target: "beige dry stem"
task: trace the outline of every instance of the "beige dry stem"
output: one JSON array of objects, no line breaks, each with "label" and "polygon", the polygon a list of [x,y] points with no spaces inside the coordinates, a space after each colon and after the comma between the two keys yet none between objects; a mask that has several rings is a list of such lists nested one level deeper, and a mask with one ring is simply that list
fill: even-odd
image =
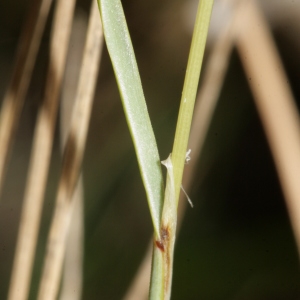
[{"label": "beige dry stem", "polygon": [[14,300],[23,300],[27,299],[30,284],[33,261],[37,240],[44,194],[51,155],[54,131],[56,120],[59,93],[64,71],[66,57],[75,0],[59,0],[56,7],[50,47],[50,57],[44,102],[39,112],[36,127],[28,177],[25,194],[20,226],[18,236],[17,245],[9,294],[9,299]]},{"label": "beige dry stem", "polygon": [[47,243],[47,250],[39,292],[38,299],[42,300],[49,299],[56,299],[59,286],[61,272],[66,242],[66,238],[69,228],[70,221],[74,204],[72,198],[79,176],[85,145],[92,104],[99,66],[99,62],[102,45],[102,29],[96,1],[92,1],[92,5],[84,54],[74,109],[72,114],[71,125],[64,154],[61,178],[59,184],[54,214]]},{"label": "beige dry stem", "polygon": [[248,78],[252,78],[249,82],[267,137],[274,159],[286,202],[299,253],[300,256],[300,186],[299,182],[300,174],[300,134],[299,117],[295,102],[282,64],[269,28],[255,1],[246,1],[243,10],[240,16],[239,29],[239,34],[237,40],[237,45],[240,56]]},{"label": "beige dry stem", "polygon": [[[84,190],[83,185],[81,173],[71,201],[75,203],[70,223],[70,227],[67,238],[62,277],[61,290],[59,300],[80,300],[82,295],[83,275],[83,259],[84,237],[84,207],[83,198]],[[60,125],[61,149],[63,153],[65,147],[67,138],[69,131],[76,93],[76,89],[81,66],[77,63],[81,60],[83,54],[88,20],[88,15],[80,10],[76,10],[74,18],[70,42],[73,47],[69,47],[61,99],[60,112]]]},{"label": "beige dry stem", "polygon": [[20,42],[15,65],[10,83],[5,94],[1,110],[0,119],[0,194],[1,192],[4,179],[6,166],[9,156],[10,149],[12,144],[22,109],[25,97],[26,97],[38,51],[48,15],[52,0],[42,0],[38,5],[34,4],[30,14],[29,14]]}]

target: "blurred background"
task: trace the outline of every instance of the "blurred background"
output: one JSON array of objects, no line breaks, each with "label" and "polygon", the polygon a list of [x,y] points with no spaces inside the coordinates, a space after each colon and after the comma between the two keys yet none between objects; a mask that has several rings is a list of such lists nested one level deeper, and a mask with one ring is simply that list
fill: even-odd
[{"label": "blurred background", "polygon": [[[246,76],[237,51],[233,48],[218,102],[199,160],[193,160],[193,148],[188,168],[192,165],[196,167],[188,193],[194,204],[194,208],[187,207],[177,239],[174,272],[172,299],[260,299],[300,299],[300,280],[299,259],[284,199],[268,143],[248,85],[250,79]],[[130,285],[146,251],[152,232],[152,224],[132,142],[129,134],[111,64],[107,51],[104,45],[83,165],[84,197],[84,259],[82,299],[122,299]],[[123,0],[123,5],[136,55],[149,112],[156,137],[161,159],[166,159],[171,151],[196,10],[198,1],[192,0],[137,1]],[[32,79],[9,161],[0,203],[0,299],[6,299],[11,272],[37,113],[43,98],[49,50],[49,41],[53,12],[52,8],[42,41]],[[300,2],[289,0],[260,0],[259,4],[269,24],[287,75],[287,80],[299,108],[300,100]],[[38,0],[0,1],[0,96],[1,102],[10,79],[19,40],[26,17]],[[59,177],[61,160],[59,136],[60,125],[57,121],[57,126],[33,276],[30,299],[36,298],[48,231]],[[72,55],[81,55],[90,7],[90,1],[78,0],[76,5],[75,20],[69,50],[69,68],[78,68],[80,59],[71,60]],[[215,0],[214,8],[204,62],[203,73],[212,48],[228,14],[223,1]]]}]

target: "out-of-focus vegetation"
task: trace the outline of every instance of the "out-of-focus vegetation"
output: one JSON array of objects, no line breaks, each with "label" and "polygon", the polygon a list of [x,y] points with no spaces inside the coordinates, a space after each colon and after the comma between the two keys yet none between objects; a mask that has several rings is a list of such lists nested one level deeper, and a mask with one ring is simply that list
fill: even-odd
[{"label": "out-of-focus vegetation", "polygon": [[[246,78],[237,53],[233,51],[217,108],[199,161],[193,161],[193,152],[190,164],[197,164],[197,169],[189,195],[195,204],[193,209],[188,208],[179,233],[176,247],[172,299],[300,299],[300,283],[299,260],[279,182],[267,142],[248,85],[250,78]],[[83,167],[85,202],[84,287],[82,299],[121,299],[128,287],[143,256],[152,233],[151,221],[134,151],[126,123],[108,54],[104,48]],[[172,146],[191,36],[187,20],[194,19],[189,8],[193,1],[141,1],[123,0],[123,4],[139,67],[148,107],[162,160],[167,157]],[[25,104],[10,160],[0,204],[0,299],[6,299],[11,271],[33,133],[37,111],[42,100],[47,61],[50,25],[49,21],[42,43],[29,92]],[[300,44],[297,35],[300,31],[299,5],[294,1],[278,0],[273,2],[261,0],[261,4],[273,29],[273,34],[288,76],[288,80],[299,108],[300,90]],[[0,4],[0,94],[2,99],[10,77],[22,25],[34,0],[13,2],[3,0]],[[58,125],[53,153],[34,272],[31,299],[35,299],[47,235],[56,191],[61,159],[59,151],[59,129]],[[80,0],[77,4],[77,14],[86,19],[90,6],[89,1]],[[217,28],[217,18],[212,18],[212,28]],[[212,33],[206,56],[214,41]],[[221,4],[216,0],[215,9]]]}]

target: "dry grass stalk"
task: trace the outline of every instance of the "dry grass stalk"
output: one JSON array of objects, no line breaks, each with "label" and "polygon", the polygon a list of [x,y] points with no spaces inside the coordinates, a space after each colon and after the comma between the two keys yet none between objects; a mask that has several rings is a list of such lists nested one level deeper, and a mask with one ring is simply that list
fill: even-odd
[{"label": "dry grass stalk", "polygon": [[83,184],[82,175],[80,175],[79,179],[77,184],[71,201],[74,203],[74,206],[71,218],[71,221],[66,244],[66,250],[64,262],[64,267],[60,300],[77,300],[81,299],[83,280],[83,258],[84,236],[84,215],[83,188]]},{"label": "dry grass stalk", "polygon": [[[234,27],[237,20],[237,11],[234,10],[233,16],[226,25],[222,29],[219,33],[208,60],[206,68],[203,74],[203,82],[198,93],[191,130],[189,141],[189,148],[192,149],[192,162],[185,169],[183,180],[183,185],[185,189],[189,190],[195,170],[196,163],[200,156],[204,142],[212,117],[224,80],[228,65],[231,52],[233,47],[234,37]],[[152,242],[151,242],[133,281],[123,300],[138,300],[147,298],[151,270],[152,248]],[[184,214],[187,202],[183,193],[181,193],[181,198],[179,202],[178,213],[178,222],[177,231],[179,231]]]},{"label": "dry grass stalk", "polygon": [[266,134],[275,163],[285,198],[287,207],[295,237],[299,255],[300,255],[300,186],[299,182],[300,174],[300,136],[299,117],[293,96],[288,83],[288,79],[285,73],[268,26],[255,1],[246,1],[242,12],[240,16],[239,29],[239,34],[237,40],[237,47],[248,78],[249,82]]},{"label": "dry grass stalk", "polygon": [[11,282],[9,293],[9,299],[21,300],[27,298],[29,290],[33,261],[36,245],[39,226],[40,222],[42,205],[51,155],[59,95],[64,70],[71,25],[72,21],[75,1],[69,0],[58,0],[56,8],[50,47],[50,58],[44,102],[39,112],[37,122],[34,138],[34,142],[30,165],[28,180],[27,182],[19,232]]},{"label": "dry grass stalk", "polygon": [[[75,203],[73,213],[71,218],[71,222],[66,244],[66,250],[62,278],[62,285],[60,295],[60,300],[77,300],[81,299],[83,276],[83,241],[84,237],[83,200],[83,185],[82,176],[80,176],[71,201]],[[78,64],[82,57],[87,26],[87,16],[79,10],[74,12],[75,13],[70,43],[71,43],[73,47],[69,47],[67,63],[65,72],[64,83],[62,89],[62,94],[60,110],[60,132],[62,148],[61,146],[62,153],[65,147],[71,121],[71,114],[72,114],[80,70],[80,64]]]},{"label": "dry grass stalk", "polygon": [[93,1],[91,11],[85,48],[77,93],[71,122],[71,126],[64,154],[62,170],[56,201],[56,205],[47,243],[47,250],[43,272],[38,297],[38,299],[55,299],[58,291],[67,235],[69,228],[72,211],[74,205],[72,198],[76,184],[78,180],[84,151],[89,121],[99,65],[100,55],[102,47],[102,29],[97,5],[97,1]]},{"label": "dry grass stalk", "polygon": [[25,97],[27,93],[38,51],[48,15],[52,0],[42,0],[40,4],[38,0],[33,4],[20,40],[15,64],[11,80],[4,97],[1,111],[0,120],[0,194],[4,179],[6,166],[8,159],[10,149],[18,123],[19,118],[21,113]]},{"label": "dry grass stalk", "polygon": [[152,252],[153,245],[153,241],[152,238],[148,246],[144,257],[141,263],[131,284],[126,294],[123,299],[124,300],[140,300],[147,299],[149,288],[151,270]]}]

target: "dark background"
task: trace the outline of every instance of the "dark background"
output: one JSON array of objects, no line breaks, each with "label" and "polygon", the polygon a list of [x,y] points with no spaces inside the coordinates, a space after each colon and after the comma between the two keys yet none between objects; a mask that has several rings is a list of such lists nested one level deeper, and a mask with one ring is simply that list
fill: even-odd
[{"label": "dark background", "polygon": [[[230,59],[229,67],[215,114],[199,161],[191,160],[190,164],[198,165],[189,195],[194,204],[194,209],[188,208],[176,244],[172,299],[263,299],[300,299],[300,283],[299,260],[282,193],[270,151],[238,55],[234,49]],[[125,293],[145,252],[152,232],[151,221],[133,147],[127,127],[107,50],[104,48],[83,167],[85,198],[84,286],[82,299],[121,299]],[[194,18],[188,14],[192,1],[172,0],[156,1],[143,1],[123,0],[123,4],[139,67],[150,116],[153,123],[161,158],[165,159],[171,151],[190,42],[192,34],[188,25]],[[21,119],[10,161],[0,205],[0,299],[5,299],[7,294],[27,171],[36,116],[42,98],[47,66],[51,16],[43,39],[31,85]],[[299,6],[296,2],[284,0],[270,1],[260,1],[272,28],[274,37],[288,76],[288,80],[298,104],[300,97],[300,59],[299,52],[300,12]],[[35,1],[29,0],[0,2],[0,98],[2,99],[10,78],[17,46],[26,17]],[[58,124],[56,135],[33,277],[31,299],[35,298],[60,169],[59,130]],[[89,1],[80,0],[77,4],[77,12],[86,18],[89,11]],[[212,29],[205,57],[207,58],[214,41],[214,35]],[[212,28],[220,26],[218,18],[212,18]]]}]

